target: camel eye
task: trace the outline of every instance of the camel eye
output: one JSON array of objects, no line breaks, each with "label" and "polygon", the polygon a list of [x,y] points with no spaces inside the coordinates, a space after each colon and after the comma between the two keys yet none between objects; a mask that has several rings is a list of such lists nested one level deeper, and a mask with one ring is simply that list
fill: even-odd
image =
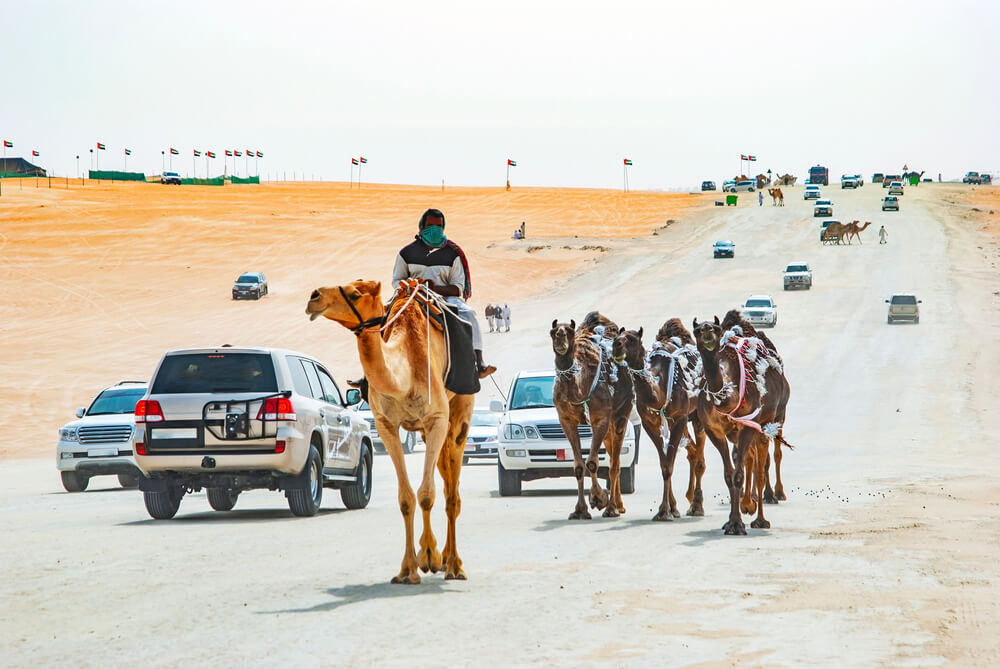
[{"label": "camel eye", "polygon": [[311,295],[310,299],[313,300],[319,299],[320,295],[319,291],[318,290],[314,290]]}]

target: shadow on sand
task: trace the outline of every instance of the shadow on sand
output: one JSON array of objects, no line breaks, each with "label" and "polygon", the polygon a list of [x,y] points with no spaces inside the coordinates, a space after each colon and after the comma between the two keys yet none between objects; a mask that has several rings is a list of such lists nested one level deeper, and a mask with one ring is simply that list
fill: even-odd
[{"label": "shadow on sand", "polygon": [[[168,521],[157,520],[150,518],[122,523],[118,525],[123,526],[141,526],[149,524],[180,523],[205,523],[234,524],[251,522],[272,521],[286,522],[297,518],[287,509],[249,509],[225,512],[209,511],[178,516]],[[336,515],[347,512],[347,509],[321,509],[317,512],[316,516]],[[302,518],[302,520],[309,520],[309,518]]]},{"label": "shadow on sand", "polygon": [[413,586],[384,583],[361,585],[349,585],[341,587],[327,589],[326,593],[335,599],[331,601],[323,602],[307,608],[260,611],[261,614],[302,613],[325,612],[334,611],[344,606],[366,601],[403,598],[425,595],[454,594],[462,593],[460,589],[446,588],[441,575],[434,575],[429,577],[425,576],[421,584]]}]

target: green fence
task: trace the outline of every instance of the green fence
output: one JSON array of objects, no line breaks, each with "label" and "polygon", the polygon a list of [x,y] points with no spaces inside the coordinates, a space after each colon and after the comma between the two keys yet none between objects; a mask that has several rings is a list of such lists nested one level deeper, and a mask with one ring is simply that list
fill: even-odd
[{"label": "green fence", "polygon": [[255,176],[246,178],[242,178],[231,176],[231,184],[259,184],[260,180],[259,176]]},{"label": "green fence", "polygon": [[45,178],[45,177],[33,174],[20,173],[8,172],[0,172],[0,178],[37,178]]},{"label": "green fence", "polygon": [[181,180],[181,185],[195,185],[218,186],[224,186],[224,177],[217,177],[208,179],[200,178],[185,178]]},{"label": "green fence", "polygon": [[107,170],[89,170],[89,178],[93,179],[119,181],[147,181],[144,173]]}]

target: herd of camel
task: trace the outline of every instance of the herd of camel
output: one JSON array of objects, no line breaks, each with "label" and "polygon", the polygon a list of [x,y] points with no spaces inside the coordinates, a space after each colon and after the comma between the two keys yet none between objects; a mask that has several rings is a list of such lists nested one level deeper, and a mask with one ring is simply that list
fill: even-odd
[{"label": "herd of camel", "polygon": [[[730,496],[730,515],[722,530],[728,535],[747,534],[741,514],[757,514],[750,527],[767,528],[763,505],[785,499],[780,473],[782,432],[790,390],[777,349],[767,336],[758,332],[733,309],[721,321],[694,323],[690,333],[676,317],[665,322],[646,351],[642,329],[626,330],[594,311],[581,324],[553,322],[550,334],[557,370],[552,394],[561,425],[572,446],[579,498],[570,519],[591,518],[584,495],[584,477],[591,477],[590,506],[613,518],[625,512],[620,489],[620,455],[625,433],[634,408],[658,453],[663,482],[662,501],[653,521],[680,517],[670,482],[677,450],[685,447],[691,467],[687,493],[689,515],[704,515],[701,481],[705,470],[704,446],[706,434],[721,455]],[[399,505],[405,529],[404,557],[392,584],[420,584],[420,572],[445,572],[445,579],[466,579],[457,547],[456,524],[461,508],[459,478],[475,395],[453,393],[444,386],[449,366],[445,333],[436,314],[446,307],[421,281],[400,281],[388,309],[382,302],[380,281],[357,280],[347,285],[317,288],[304,309],[311,320],[324,316],[354,333],[367,384],[368,403],[397,475]],[[399,428],[422,433],[426,446],[422,479],[415,494],[409,481]],[[435,499],[434,468],[442,475],[448,525],[445,546],[439,551],[430,518]],[[598,454],[602,443],[610,459],[609,492],[598,481]],[[592,442],[587,460],[583,459],[578,426],[591,426]],[[419,506],[424,527],[415,548],[414,517]],[[776,480],[771,489],[769,445],[773,443]]]}]

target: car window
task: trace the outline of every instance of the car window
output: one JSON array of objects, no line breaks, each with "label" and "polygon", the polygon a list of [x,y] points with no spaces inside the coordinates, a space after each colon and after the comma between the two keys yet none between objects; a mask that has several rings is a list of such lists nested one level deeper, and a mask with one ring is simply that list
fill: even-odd
[{"label": "car window", "polygon": [[915,296],[902,295],[892,296],[891,304],[898,305],[916,305],[917,302]]},{"label": "car window", "polygon": [[292,378],[292,382],[295,392],[306,397],[313,397],[314,393],[310,384],[303,365],[305,361],[295,356],[287,356],[286,359],[289,371]]},{"label": "car window", "polygon": [[192,354],[169,355],[164,358],[152,386],[151,394],[212,393],[227,392],[238,393],[269,393],[278,392],[272,357],[266,353],[200,353]]},{"label": "car window", "polygon": [[770,307],[771,304],[770,300],[764,299],[748,299],[745,305],[747,307]]},{"label": "car window", "polygon": [[518,379],[511,397],[510,409],[541,408],[553,406],[552,390],[554,377],[533,377]]},{"label": "car window", "polygon": [[109,389],[104,391],[97,396],[87,411],[87,415],[129,414],[134,413],[135,405],[146,393],[146,388],[129,388],[127,389]]},{"label": "car window", "polygon": [[237,283],[257,283],[259,279],[257,275],[253,274],[243,274],[237,279]]},{"label": "car window", "polygon": [[323,392],[323,399],[327,402],[343,406],[343,401],[339,389],[334,381],[327,371],[317,365],[317,369],[319,373],[319,378]]},{"label": "car window", "polygon": [[318,400],[323,400],[323,395],[319,377],[316,371],[315,366],[312,362],[305,360],[299,360],[305,372],[309,382],[311,391],[310,396]]},{"label": "car window", "polygon": [[489,411],[474,411],[469,422],[471,426],[496,426],[499,422],[499,414]]},{"label": "car window", "polygon": [[786,269],[787,272],[803,272],[808,271],[807,265],[789,265]]}]

